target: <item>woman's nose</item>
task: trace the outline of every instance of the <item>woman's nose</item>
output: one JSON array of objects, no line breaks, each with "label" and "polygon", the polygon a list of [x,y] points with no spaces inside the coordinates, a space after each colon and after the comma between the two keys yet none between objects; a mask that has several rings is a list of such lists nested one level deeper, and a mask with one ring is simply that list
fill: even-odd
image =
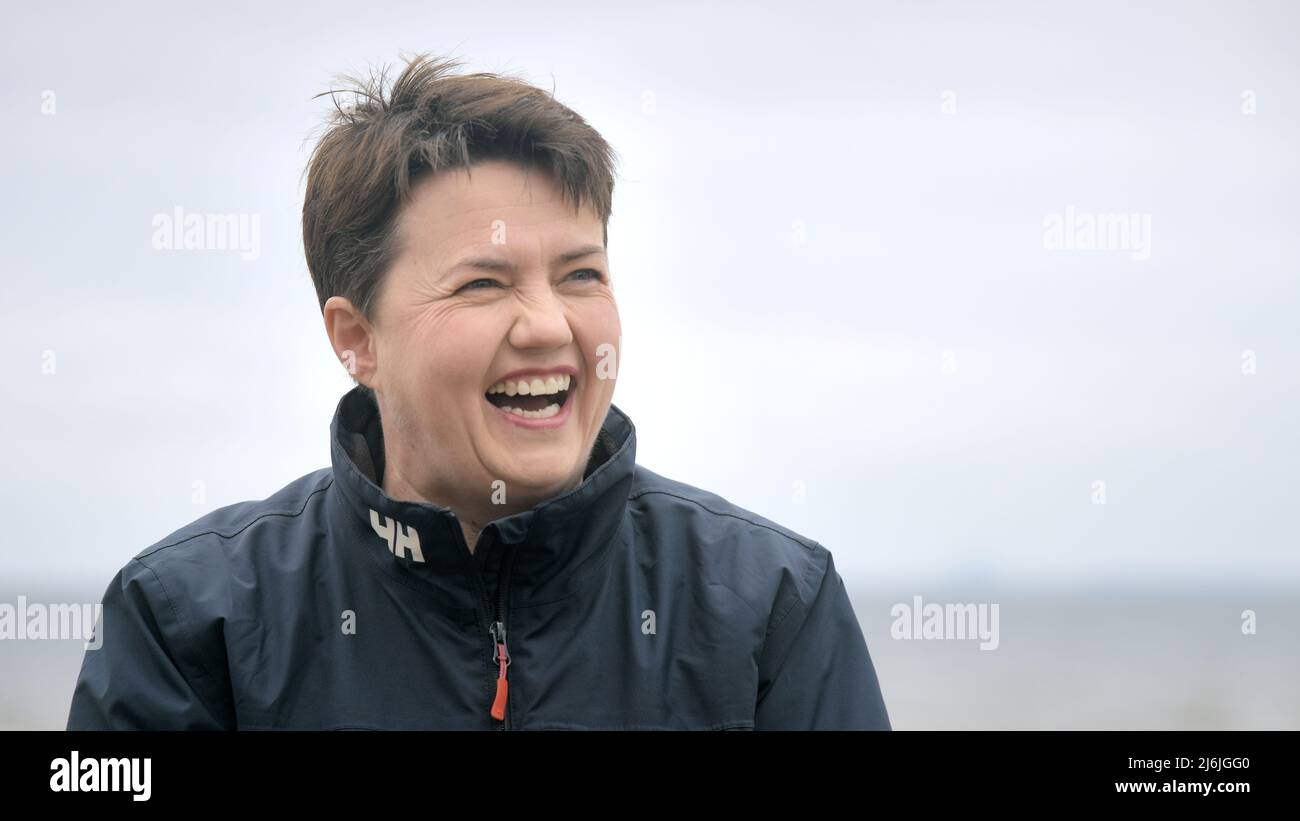
[{"label": "woman's nose", "polygon": [[530,296],[519,301],[519,310],[511,330],[510,341],[516,348],[543,347],[557,347],[570,343],[573,337],[569,319],[563,302],[552,293],[540,296]]}]

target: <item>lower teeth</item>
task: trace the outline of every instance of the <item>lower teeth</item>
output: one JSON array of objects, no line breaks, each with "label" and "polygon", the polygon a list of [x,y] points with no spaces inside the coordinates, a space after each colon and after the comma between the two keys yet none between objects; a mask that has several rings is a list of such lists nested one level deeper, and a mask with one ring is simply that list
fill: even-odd
[{"label": "lower teeth", "polygon": [[552,417],[559,413],[560,409],[560,404],[553,403],[543,409],[536,411],[531,411],[507,406],[503,406],[502,410],[509,413],[526,418],[543,419]]}]

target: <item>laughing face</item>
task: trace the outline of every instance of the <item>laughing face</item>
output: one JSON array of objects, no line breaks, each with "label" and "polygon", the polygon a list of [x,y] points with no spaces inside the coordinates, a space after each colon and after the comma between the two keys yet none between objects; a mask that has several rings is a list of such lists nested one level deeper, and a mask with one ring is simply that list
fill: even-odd
[{"label": "laughing face", "polygon": [[493,520],[527,508],[577,486],[612,399],[621,329],[598,215],[585,204],[577,213],[545,172],[496,160],[424,177],[412,187],[411,200],[399,216],[400,251],[380,286],[370,323],[345,299],[333,296],[325,305],[325,323],[337,353],[352,352],[356,378],[375,392],[385,433],[384,491],[394,498],[428,501],[452,508],[470,534]]}]

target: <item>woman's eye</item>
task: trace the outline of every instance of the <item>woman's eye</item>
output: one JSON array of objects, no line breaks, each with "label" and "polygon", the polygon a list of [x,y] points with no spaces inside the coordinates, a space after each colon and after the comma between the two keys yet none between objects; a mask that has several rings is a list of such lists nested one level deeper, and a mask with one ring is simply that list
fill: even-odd
[{"label": "woman's eye", "polygon": [[488,283],[493,286],[499,285],[496,280],[485,278],[472,281],[459,288],[458,291],[471,290],[478,290],[478,288],[471,287],[479,283]]},{"label": "woman's eye", "polygon": [[[595,269],[581,269],[570,273],[570,277],[578,276],[579,279],[586,281],[604,281],[605,277],[603,273]],[[475,287],[482,283],[486,283],[488,287],[501,287],[501,284],[496,280],[488,278],[481,278],[467,283],[459,288],[457,292],[471,290],[480,290],[483,288]],[[581,277],[582,274],[587,274],[587,277]]]}]

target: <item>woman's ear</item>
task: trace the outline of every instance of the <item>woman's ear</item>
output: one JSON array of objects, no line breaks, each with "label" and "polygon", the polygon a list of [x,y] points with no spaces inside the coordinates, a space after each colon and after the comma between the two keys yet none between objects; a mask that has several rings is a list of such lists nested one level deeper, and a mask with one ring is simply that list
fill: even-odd
[{"label": "woman's ear", "polygon": [[323,309],[323,317],[326,331],[336,355],[354,380],[372,390],[376,390],[377,362],[374,329],[365,317],[347,298],[332,295],[326,302]]}]

